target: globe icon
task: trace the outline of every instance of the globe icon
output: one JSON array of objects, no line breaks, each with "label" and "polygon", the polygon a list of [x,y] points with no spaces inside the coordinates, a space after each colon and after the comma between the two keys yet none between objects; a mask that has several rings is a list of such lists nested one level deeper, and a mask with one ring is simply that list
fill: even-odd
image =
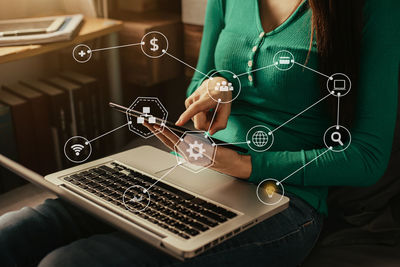
[{"label": "globe icon", "polygon": [[268,136],[266,132],[262,131],[256,131],[252,136],[252,142],[255,146],[259,147],[263,147],[267,145],[268,141]]}]

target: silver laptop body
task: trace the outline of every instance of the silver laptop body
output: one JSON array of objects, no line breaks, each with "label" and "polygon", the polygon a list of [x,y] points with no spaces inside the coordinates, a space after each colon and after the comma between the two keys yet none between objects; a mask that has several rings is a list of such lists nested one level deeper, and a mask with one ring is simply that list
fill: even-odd
[{"label": "silver laptop body", "polygon": [[[51,183],[52,191],[97,216],[103,220],[177,258],[182,260],[196,256],[207,250],[287,208],[290,200],[285,196],[277,205],[263,205],[256,196],[256,186],[247,182],[207,169],[199,173],[194,173],[179,166],[171,171],[170,168],[175,165],[177,161],[175,156],[156,148],[148,146],[142,146],[45,176],[45,179]],[[141,173],[157,180],[169,171],[171,172],[159,182],[191,194],[196,198],[226,211],[236,216],[207,229],[189,238],[184,238],[140,216],[138,212],[121,205],[116,205],[97,196],[65,180],[69,176],[101,166],[113,166],[109,164],[116,164]],[[153,188],[149,188],[150,202],[158,202],[151,197]],[[28,173],[19,173],[29,180],[32,175]],[[205,209],[198,213],[206,213]],[[154,189],[158,188],[156,183]]]}]

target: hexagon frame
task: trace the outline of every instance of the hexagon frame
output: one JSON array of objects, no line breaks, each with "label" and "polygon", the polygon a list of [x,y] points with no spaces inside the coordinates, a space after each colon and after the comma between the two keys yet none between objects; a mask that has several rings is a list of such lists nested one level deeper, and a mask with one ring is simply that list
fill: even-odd
[{"label": "hexagon frame", "polygon": [[[167,120],[168,116],[168,112],[161,102],[157,97],[137,97],[132,103],[126,112],[127,123],[131,122],[130,117],[128,112],[131,110],[135,110],[134,107],[139,103],[143,101],[148,101],[155,102],[160,109],[164,115],[163,114],[163,118],[158,118],[162,120],[163,124],[165,124]],[[151,132],[147,135],[141,131],[135,128],[134,129],[133,122],[129,124],[128,125],[128,129],[132,132],[146,139],[147,139],[162,132],[165,129],[162,126],[162,130],[157,132],[158,133]]]},{"label": "hexagon frame", "polygon": [[[178,164],[182,167],[194,173],[198,173],[212,166],[215,162],[215,158],[217,150],[217,146],[215,142],[211,139],[205,131],[185,131],[174,146],[174,150],[177,161]],[[188,163],[194,165],[186,157],[185,153],[180,153],[180,149],[178,147],[179,143],[183,141],[185,136],[192,133],[201,134],[209,142],[211,147],[213,147],[212,157],[211,162],[209,165],[205,166],[198,166],[201,167],[197,170],[195,170],[189,167],[185,166],[185,163]],[[177,154],[181,154],[185,161],[182,163],[181,159],[183,159]]]}]

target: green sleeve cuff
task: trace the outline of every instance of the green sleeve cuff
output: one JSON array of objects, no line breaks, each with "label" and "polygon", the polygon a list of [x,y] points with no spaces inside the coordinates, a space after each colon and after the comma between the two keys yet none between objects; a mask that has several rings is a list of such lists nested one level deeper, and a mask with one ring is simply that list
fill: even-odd
[{"label": "green sleeve cuff", "polygon": [[252,171],[248,181],[252,183],[257,184],[263,180],[264,178],[262,177],[266,176],[267,171],[266,168],[263,168],[262,170],[260,159],[261,157],[254,153],[251,153],[251,157]]},{"label": "green sleeve cuff", "polygon": [[[256,184],[267,178],[272,178],[280,181],[290,174],[300,166],[304,165],[306,161],[303,151],[300,151],[294,154],[292,152],[282,151],[269,151],[260,153],[254,152],[250,152],[251,158],[252,168],[252,172],[248,180],[248,181]],[[304,185],[304,170],[300,170],[302,171],[297,172],[292,175],[285,181],[287,184],[298,185]],[[282,173],[286,175],[282,176]]]}]

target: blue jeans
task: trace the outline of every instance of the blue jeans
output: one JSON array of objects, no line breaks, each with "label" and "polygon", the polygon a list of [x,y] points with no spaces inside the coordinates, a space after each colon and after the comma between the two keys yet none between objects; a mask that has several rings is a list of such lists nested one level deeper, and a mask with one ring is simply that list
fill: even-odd
[{"label": "blue jeans", "polygon": [[301,199],[293,195],[288,195],[291,199],[290,207],[284,211],[198,256],[183,263],[132,237],[109,226],[77,208],[59,199],[53,200],[47,200],[36,208],[24,208],[18,211],[8,213],[0,217],[0,266],[7,266],[143,266],[297,266],[302,262],[312,249],[320,233],[322,226],[323,217]]}]

